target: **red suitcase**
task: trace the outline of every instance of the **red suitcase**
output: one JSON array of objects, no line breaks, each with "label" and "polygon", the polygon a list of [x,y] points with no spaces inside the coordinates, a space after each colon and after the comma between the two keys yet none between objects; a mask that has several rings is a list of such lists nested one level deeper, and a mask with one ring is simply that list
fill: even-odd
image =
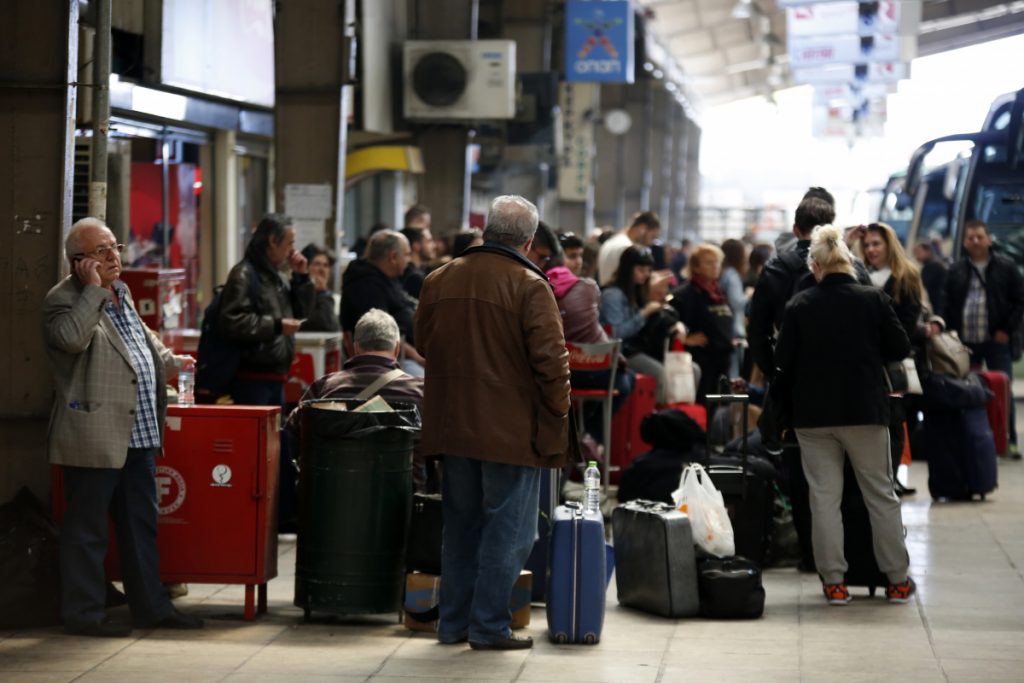
[{"label": "red suitcase", "polygon": [[611,482],[617,484],[622,470],[635,458],[651,449],[640,437],[640,425],[644,417],[655,411],[657,380],[652,376],[637,373],[634,388],[619,411],[613,417],[611,436],[611,460],[612,470],[610,474]]},{"label": "red suitcase", "polygon": [[995,396],[986,405],[989,423],[994,437],[997,455],[1004,456],[1009,452],[1009,407],[1011,398],[1010,379],[1005,373],[998,371],[979,371],[979,375]]}]

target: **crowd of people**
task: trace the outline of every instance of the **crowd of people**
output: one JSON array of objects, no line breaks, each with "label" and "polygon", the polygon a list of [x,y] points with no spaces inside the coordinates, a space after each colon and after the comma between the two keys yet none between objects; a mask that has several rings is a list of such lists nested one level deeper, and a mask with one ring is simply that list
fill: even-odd
[{"label": "crowd of people", "polygon": [[[569,429],[570,386],[583,386],[588,378],[570,372],[566,344],[622,340],[615,409],[627,400],[638,372],[656,378],[658,404],[667,404],[665,351],[677,343],[694,359],[697,403],[722,384],[772,386],[769,395],[785,403],[800,448],[786,450],[795,518],[802,494],[807,514],[795,520],[802,542],[803,568],[819,572],[829,603],[848,603],[839,511],[844,453],[850,457],[869,510],[879,568],[889,576],[889,600],[903,603],[915,590],[908,571],[895,475],[909,410],[883,387],[882,363],[912,356],[925,373],[924,343],[944,329],[956,330],[987,367],[1011,374],[1024,310],[1024,281],[1012,262],[993,251],[985,223],[967,223],[964,258],[947,267],[929,243],[918,244],[909,259],[891,227],[878,223],[842,230],[834,226],[834,200],[823,188],[810,188],[797,209],[792,231],[768,246],[748,240],[664,245],[658,215],[640,212],[622,230],[605,230],[585,238],[540,222],[536,207],[522,197],[502,196],[492,202],[486,228],[433,237],[429,209],[414,205],[399,232],[379,225],[344,272],[338,306],[329,283],[334,255],[314,244],[297,251],[290,219],[271,213],[257,225],[242,261],[230,270],[214,330],[240,349],[239,367],[226,391],[237,404],[280,405],[298,330],[342,331],[347,354],[343,369],[312,384],[304,398],[352,397],[367,389],[419,405],[424,419],[416,466],[433,457],[443,458],[444,570],[438,639],[482,649],[519,649],[532,644],[509,631],[508,596],[535,538],[539,468],[563,467],[576,452]],[[170,353],[142,323],[119,276],[121,246],[101,220],[83,219],[67,235],[66,250],[72,272],[46,297],[44,333],[58,393],[48,441],[51,461],[64,467],[68,511],[62,542],[64,621],[70,633],[123,637],[131,627],[109,623],[103,610],[107,509],[114,513],[120,545],[126,550],[125,582],[135,627],[199,628],[203,621],[176,611],[158,580],[153,462],[161,446],[166,404],[165,377],[192,360]],[[591,415],[583,428],[597,436],[601,428]]]}]

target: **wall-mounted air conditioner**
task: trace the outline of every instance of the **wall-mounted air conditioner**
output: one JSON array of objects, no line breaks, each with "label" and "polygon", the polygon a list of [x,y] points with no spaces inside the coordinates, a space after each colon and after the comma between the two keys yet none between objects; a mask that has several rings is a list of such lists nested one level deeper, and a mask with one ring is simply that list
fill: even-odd
[{"label": "wall-mounted air conditioner", "polygon": [[424,120],[469,120],[510,119],[515,116],[515,97],[516,75],[515,42],[506,40],[482,40],[478,41],[405,41],[403,50],[404,114],[407,119]]}]

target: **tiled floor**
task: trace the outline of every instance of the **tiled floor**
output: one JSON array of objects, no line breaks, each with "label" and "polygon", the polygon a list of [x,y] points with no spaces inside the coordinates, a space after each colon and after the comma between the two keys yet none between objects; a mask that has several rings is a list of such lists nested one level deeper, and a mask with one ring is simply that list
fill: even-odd
[{"label": "tiled floor", "polygon": [[[508,653],[475,652],[464,646],[441,646],[425,635],[414,635],[396,624],[393,615],[345,624],[327,620],[306,624],[291,603],[295,544],[282,544],[279,567],[282,575],[270,584],[270,613],[252,623],[241,621],[242,588],[196,584],[178,606],[205,615],[208,626],[200,632],[136,631],[134,638],[105,640],[66,636],[58,629],[0,633],[0,682],[127,681],[248,682],[460,680],[621,682],[700,681],[843,683],[895,680],[901,683],[1024,681],[1024,463],[1000,461],[1000,489],[985,503],[933,505],[924,493],[903,504],[913,571],[921,590],[908,605],[890,605],[861,591],[847,608],[828,607],[823,601],[816,578],[786,568],[766,572],[767,607],[764,619],[748,622],[662,619],[617,606],[612,582],[602,642],[596,646],[554,646],[545,639],[543,608],[534,608],[529,633],[536,641],[532,651]],[[919,463],[912,468],[912,483],[925,491],[926,467]]]}]

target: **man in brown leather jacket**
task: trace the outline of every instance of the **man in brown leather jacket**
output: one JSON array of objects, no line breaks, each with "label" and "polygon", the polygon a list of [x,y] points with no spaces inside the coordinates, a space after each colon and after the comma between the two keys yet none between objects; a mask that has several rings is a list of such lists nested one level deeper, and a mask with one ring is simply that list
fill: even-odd
[{"label": "man in brown leather jacket", "polygon": [[526,258],[538,224],[537,207],[519,196],[501,196],[492,203],[482,246],[472,248],[426,278],[415,320],[415,339],[427,362],[421,449],[424,456],[444,455],[443,500],[444,530],[443,567],[438,638],[443,644],[469,641],[473,649],[519,649],[532,647],[532,639],[512,636],[508,606],[512,589],[535,541],[541,468],[563,467],[568,455],[569,368],[559,311],[547,277]]}]

